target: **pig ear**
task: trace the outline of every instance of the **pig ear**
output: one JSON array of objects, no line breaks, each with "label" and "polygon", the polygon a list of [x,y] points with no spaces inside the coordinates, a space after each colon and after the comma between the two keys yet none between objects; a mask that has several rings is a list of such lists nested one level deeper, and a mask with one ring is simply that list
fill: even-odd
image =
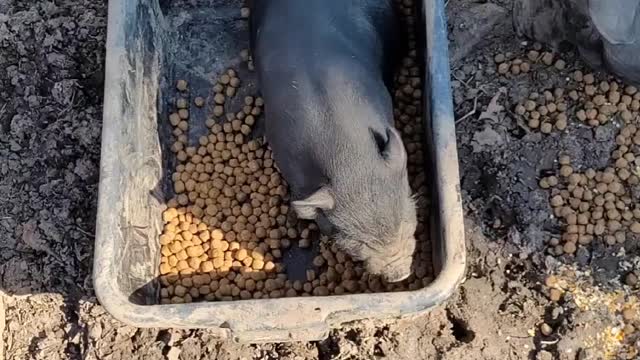
[{"label": "pig ear", "polygon": [[405,148],[401,138],[398,132],[394,129],[388,128],[387,131],[388,140],[383,151],[382,155],[386,161],[390,164],[401,164],[404,166],[407,157]]},{"label": "pig ear", "polygon": [[299,219],[312,220],[317,217],[319,211],[324,211],[334,209],[334,198],[326,187],[322,187],[305,199],[294,201],[291,204]]}]

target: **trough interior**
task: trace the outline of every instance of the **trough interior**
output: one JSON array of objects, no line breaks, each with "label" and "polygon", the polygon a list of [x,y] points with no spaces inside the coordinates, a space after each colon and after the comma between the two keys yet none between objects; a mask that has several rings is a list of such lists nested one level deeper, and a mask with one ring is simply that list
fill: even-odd
[{"label": "trough interior", "polygon": [[[240,17],[241,0],[149,0],[139,2],[131,8],[131,16],[124,20],[132,36],[127,38],[127,55],[131,72],[127,103],[133,107],[132,128],[137,139],[143,165],[128,177],[123,187],[131,204],[122,216],[122,243],[118,250],[120,254],[114,260],[118,276],[117,283],[123,293],[128,295],[133,304],[150,305],[159,303],[159,273],[160,249],[158,238],[162,230],[161,213],[167,200],[174,196],[171,175],[175,165],[175,157],[170,148],[173,141],[168,115],[173,110],[176,93],[175,84],[179,78],[189,82],[188,101],[192,104],[195,96],[204,96],[207,105],[202,108],[191,106],[188,135],[190,144],[196,145],[199,137],[208,133],[205,121],[212,111],[212,88],[219,74],[233,66],[242,82],[235,97],[228,99],[225,109],[238,109],[246,95],[258,95],[255,73],[249,71],[240,56],[241,50],[248,48],[248,21]],[[305,279],[305,271],[317,252],[317,248],[301,249],[293,246],[282,254],[289,279]],[[434,257],[438,254],[440,236],[431,236]],[[252,136],[261,136],[264,125],[261,116]],[[438,275],[434,268],[433,278]],[[438,265],[438,258],[432,261]]]}]

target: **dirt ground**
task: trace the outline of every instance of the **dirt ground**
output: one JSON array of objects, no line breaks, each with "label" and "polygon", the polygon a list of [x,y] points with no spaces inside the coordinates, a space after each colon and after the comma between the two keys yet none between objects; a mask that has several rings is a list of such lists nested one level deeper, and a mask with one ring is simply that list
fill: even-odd
[{"label": "dirt ground", "polygon": [[[575,359],[634,358],[633,347],[639,347],[638,334],[623,334],[620,303],[637,303],[637,290],[622,284],[624,275],[640,268],[637,236],[612,247],[593,242],[570,256],[548,256],[544,242],[561,231],[552,213],[547,193],[537,185],[542,173],[556,170],[558,153],[567,153],[584,167],[603,168],[609,163],[618,129],[614,122],[593,130],[570,121],[567,131],[544,135],[524,127],[510,110],[528,93],[567,84],[567,72],[582,67],[571,50],[561,54],[568,66],[562,71],[542,69],[529,76],[497,76],[493,56],[498,53],[524,54],[532,45],[516,37],[511,28],[509,1],[479,2],[456,0],[448,1],[454,96],[458,127],[458,136],[469,265],[467,279],[452,299],[428,314],[402,320],[355,323],[333,331],[327,340],[310,343],[243,345],[217,341],[208,331],[134,329],[112,319],[97,302],[92,288],[91,277],[100,148],[104,51],[107,2],[83,0],[0,0],[0,197],[0,304],[0,359],[354,359]],[[551,301],[544,279],[553,272],[570,288],[559,301]],[[489,107],[490,100],[502,92],[497,105]],[[543,322],[551,328],[545,335],[540,331]]]}]

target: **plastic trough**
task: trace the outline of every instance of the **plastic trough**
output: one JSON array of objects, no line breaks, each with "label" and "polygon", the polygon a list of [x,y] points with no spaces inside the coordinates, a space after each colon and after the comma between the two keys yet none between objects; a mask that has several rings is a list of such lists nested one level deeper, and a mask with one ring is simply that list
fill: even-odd
[{"label": "plastic trough", "polygon": [[[426,165],[433,176],[431,223],[435,280],[427,287],[415,291],[318,297],[305,297],[225,302],[205,302],[158,306],[159,234],[162,228],[160,214],[171,191],[168,169],[172,167],[168,142],[171,130],[165,117],[177,78],[189,79],[191,93],[208,94],[212,78],[229,66],[240,64],[239,51],[248,47],[247,23],[239,17],[240,0],[110,0],[109,5],[103,132],[94,267],[94,286],[99,302],[117,319],[135,327],[182,328],[208,328],[222,338],[251,343],[319,340],[326,337],[330,329],[342,323],[361,319],[401,317],[423,313],[449,298],[463,279],[465,268],[465,247],[454,120],[451,97],[446,25],[443,0],[426,0],[421,6],[424,47],[425,102],[424,117],[429,158]],[[206,111],[192,108],[189,137],[203,130]],[[249,79],[242,90],[248,93],[256,91]],[[253,76],[241,68],[240,75],[244,82]]]}]

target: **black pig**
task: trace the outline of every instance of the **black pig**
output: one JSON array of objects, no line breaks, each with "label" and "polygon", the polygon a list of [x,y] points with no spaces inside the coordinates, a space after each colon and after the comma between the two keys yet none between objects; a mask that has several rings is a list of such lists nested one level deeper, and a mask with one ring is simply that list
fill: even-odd
[{"label": "black pig", "polygon": [[399,134],[393,126],[392,100],[388,88],[399,40],[392,0],[256,0],[251,5],[251,39],[253,56],[265,105],[266,135],[278,167],[291,188],[292,206],[299,218],[329,222],[337,245],[355,259],[364,261],[368,272],[381,275],[389,281],[401,281],[409,276],[415,247],[416,211],[408,181],[406,152]]}]

